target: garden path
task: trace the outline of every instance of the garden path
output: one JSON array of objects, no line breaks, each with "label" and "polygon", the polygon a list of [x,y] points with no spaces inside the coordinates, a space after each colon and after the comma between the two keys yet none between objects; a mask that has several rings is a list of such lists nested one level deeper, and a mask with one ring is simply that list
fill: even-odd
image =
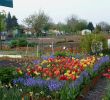
[{"label": "garden path", "polygon": [[20,67],[21,65],[21,64],[14,61],[2,60],[0,62],[0,67],[8,67],[6,66],[11,67]]},{"label": "garden path", "polygon": [[95,87],[91,90],[89,92],[85,98],[83,99],[86,100],[102,100],[103,95],[104,96],[107,86],[107,81],[103,76],[98,82]]}]

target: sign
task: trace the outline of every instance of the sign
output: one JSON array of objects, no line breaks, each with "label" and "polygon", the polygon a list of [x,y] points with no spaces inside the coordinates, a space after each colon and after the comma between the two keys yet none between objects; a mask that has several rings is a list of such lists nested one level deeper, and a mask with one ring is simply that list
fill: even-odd
[{"label": "sign", "polygon": [[0,0],[0,6],[4,6],[13,8],[13,0]]}]

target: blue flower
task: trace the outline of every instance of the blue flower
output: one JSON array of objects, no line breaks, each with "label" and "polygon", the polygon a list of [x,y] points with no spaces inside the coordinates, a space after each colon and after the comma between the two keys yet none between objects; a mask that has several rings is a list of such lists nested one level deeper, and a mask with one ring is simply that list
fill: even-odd
[{"label": "blue flower", "polygon": [[34,64],[36,65],[40,63],[40,60],[34,60],[33,63]]},{"label": "blue flower", "polygon": [[65,82],[66,81],[59,81],[55,80],[51,80],[49,81],[48,82],[48,87],[50,91],[55,91],[59,90],[64,86]]}]

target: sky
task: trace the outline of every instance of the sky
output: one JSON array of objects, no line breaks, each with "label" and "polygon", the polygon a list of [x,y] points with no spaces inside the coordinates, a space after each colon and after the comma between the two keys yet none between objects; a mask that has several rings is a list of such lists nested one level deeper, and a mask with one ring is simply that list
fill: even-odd
[{"label": "sky", "polygon": [[75,15],[79,18],[84,19],[88,21],[92,21],[94,25],[102,21],[104,21],[110,24],[110,12],[109,14],[110,6],[110,0],[13,0],[13,8],[11,8],[0,6],[0,11],[5,10],[7,14],[9,12],[12,14],[10,15],[15,15],[17,18],[19,23],[21,24],[23,23],[23,19],[27,17],[32,14],[37,13],[41,10],[43,11],[52,18],[53,22],[57,23],[58,22],[65,22],[67,18],[73,15]]}]

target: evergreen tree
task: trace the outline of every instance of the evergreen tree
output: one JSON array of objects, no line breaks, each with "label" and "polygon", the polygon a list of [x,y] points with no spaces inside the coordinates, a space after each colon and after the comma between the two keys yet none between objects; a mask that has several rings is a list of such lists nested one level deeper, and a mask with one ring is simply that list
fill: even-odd
[{"label": "evergreen tree", "polygon": [[18,24],[16,16],[13,16],[11,20],[12,22],[12,28],[17,28]]},{"label": "evergreen tree", "polygon": [[94,26],[93,26],[92,22],[89,22],[87,26],[87,30],[88,29],[92,31],[94,30]]},{"label": "evergreen tree", "polygon": [[9,12],[8,15],[6,19],[7,27],[6,26],[7,30],[8,31],[12,29],[12,23],[11,14]]}]

